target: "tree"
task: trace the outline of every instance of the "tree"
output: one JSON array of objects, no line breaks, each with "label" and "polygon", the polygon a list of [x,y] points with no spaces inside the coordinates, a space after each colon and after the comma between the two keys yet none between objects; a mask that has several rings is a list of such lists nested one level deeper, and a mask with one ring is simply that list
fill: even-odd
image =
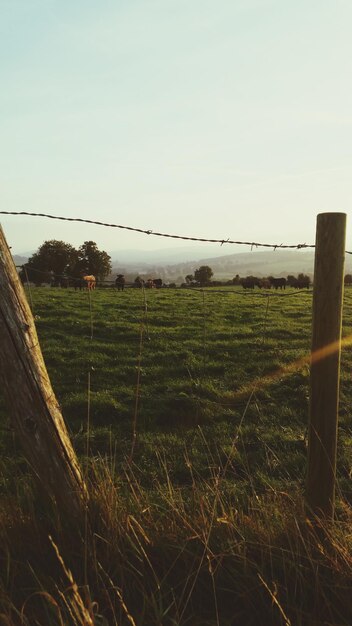
[{"label": "tree", "polygon": [[112,269],[111,258],[105,251],[100,251],[98,248],[96,243],[92,241],[87,241],[82,245],[81,245],[78,251],[78,261],[75,270],[82,274],[93,275],[100,280],[104,280],[104,278],[110,274]]},{"label": "tree", "polygon": [[37,252],[32,255],[29,259],[24,270],[20,274],[22,280],[30,280],[36,284],[40,284],[44,282],[50,282],[52,276],[62,277],[70,275],[78,260],[78,251],[72,246],[62,241],[56,240],[47,240],[39,248]]},{"label": "tree", "polygon": [[187,284],[191,284],[195,279],[194,280],[194,275],[190,274],[189,274],[185,276],[185,279]]},{"label": "tree", "polygon": [[201,286],[205,286],[210,280],[213,275],[213,273],[212,269],[208,266],[201,266],[199,269],[195,270],[194,275],[195,280],[200,283]]}]

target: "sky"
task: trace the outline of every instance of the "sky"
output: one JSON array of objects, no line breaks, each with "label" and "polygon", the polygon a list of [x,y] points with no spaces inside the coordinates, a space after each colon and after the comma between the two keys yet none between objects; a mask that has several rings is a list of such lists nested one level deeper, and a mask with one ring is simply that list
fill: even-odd
[{"label": "sky", "polygon": [[[163,0],[0,0],[0,210],[33,212],[94,220],[184,236],[283,244],[314,243],[317,213],[325,212],[347,212],[347,248],[351,250],[352,150],[352,36],[352,4],[351,0]],[[129,248],[151,250],[183,246],[185,242],[97,226],[0,214],[0,222],[14,254],[35,251],[45,240],[59,239],[77,246],[90,239],[109,252]],[[214,254],[248,252],[247,248],[214,244]]]}]

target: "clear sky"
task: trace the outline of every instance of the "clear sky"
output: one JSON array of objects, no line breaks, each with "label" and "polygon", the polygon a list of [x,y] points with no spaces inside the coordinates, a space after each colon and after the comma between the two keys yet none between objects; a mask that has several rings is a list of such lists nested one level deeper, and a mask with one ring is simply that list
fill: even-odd
[{"label": "clear sky", "polygon": [[[39,212],[92,219],[183,235],[291,244],[314,243],[316,214],[327,211],[346,211],[351,222],[352,167],[352,4],[349,0],[0,0],[0,46],[1,210]],[[107,251],[122,248],[166,248],[179,245],[169,240],[100,227],[63,223],[45,219],[0,216],[0,222],[14,254],[34,250],[46,239],[61,239],[76,246],[90,238]],[[352,249],[352,227],[349,223],[347,249]],[[227,246],[227,252],[249,251]]]}]

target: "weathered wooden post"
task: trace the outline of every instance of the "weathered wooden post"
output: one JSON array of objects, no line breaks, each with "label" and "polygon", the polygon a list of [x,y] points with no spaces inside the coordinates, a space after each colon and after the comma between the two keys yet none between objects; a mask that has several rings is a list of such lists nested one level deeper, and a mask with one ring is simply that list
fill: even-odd
[{"label": "weathered wooden post", "polygon": [[49,497],[55,500],[60,512],[69,517],[77,517],[84,511],[88,501],[88,496],[75,453],[72,447],[60,409],[52,388],[40,348],[32,314],[0,225],[0,378],[8,411],[27,460]]},{"label": "weathered wooden post", "polygon": [[310,412],[308,454],[308,466],[306,488],[306,501],[308,513],[323,519],[332,520],[334,515],[338,408],[341,338],[345,245],[346,215],[342,213],[325,213],[317,215],[316,243],[314,277],[312,345],[310,381]]}]

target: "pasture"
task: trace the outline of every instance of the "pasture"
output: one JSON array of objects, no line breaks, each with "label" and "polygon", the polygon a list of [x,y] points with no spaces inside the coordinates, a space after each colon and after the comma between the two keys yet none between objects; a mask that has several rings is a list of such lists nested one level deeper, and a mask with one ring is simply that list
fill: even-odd
[{"label": "pasture", "polygon": [[[33,288],[28,294],[47,368],[73,442],[98,507],[104,511],[90,541],[85,535],[73,549],[73,532],[56,525],[55,515],[40,509],[39,498],[1,403],[2,443],[1,495],[3,502],[1,557],[8,570],[1,583],[4,623],[82,624],[90,622],[72,609],[80,600],[61,601],[59,591],[67,598],[64,575],[57,572],[57,564],[44,564],[41,543],[46,545],[48,533],[60,547],[60,554],[78,582],[77,593],[96,624],[214,625],[285,624],[349,624],[352,613],[346,590],[351,581],[350,507],[352,496],[350,476],[352,469],[350,405],[352,396],[351,351],[347,346],[342,353],[338,456],[337,529],[325,533],[326,546],[306,536],[302,498],[305,478],[309,389],[309,365],[305,358],[310,352],[312,292],[287,289],[285,293],[245,293],[241,288],[140,290],[97,289],[93,292],[61,289]],[[352,292],[345,290],[343,337],[352,335]],[[33,594],[44,593],[32,602],[27,600]],[[23,563],[21,574],[16,563]],[[29,621],[34,613],[38,622]]]}]

